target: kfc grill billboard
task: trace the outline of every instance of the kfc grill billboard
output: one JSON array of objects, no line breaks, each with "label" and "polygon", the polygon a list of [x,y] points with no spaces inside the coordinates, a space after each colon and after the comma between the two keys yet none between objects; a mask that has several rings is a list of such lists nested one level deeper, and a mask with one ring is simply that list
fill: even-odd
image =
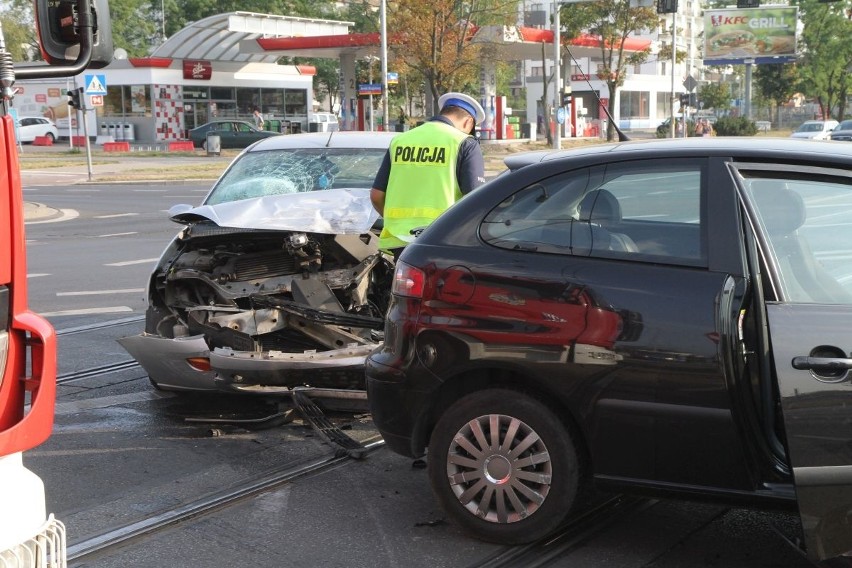
[{"label": "kfc grill billboard", "polygon": [[794,60],[796,56],[797,34],[796,35],[798,7],[768,7],[764,8],[716,10],[706,10],[704,17],[704,65],[744,64],[748,59],[755,63],[784,63]]}]

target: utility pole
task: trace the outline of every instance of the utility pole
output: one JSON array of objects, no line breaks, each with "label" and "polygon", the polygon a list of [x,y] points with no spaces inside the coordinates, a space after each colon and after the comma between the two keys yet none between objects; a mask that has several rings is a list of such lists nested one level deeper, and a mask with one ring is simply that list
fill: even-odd
[{"label": "utility pole", "polygon": [[[553,12],[554,30],[553,34],[554,40],[554,91],[555,95],[554,106],[554,110],[561,107],[561,66],[560,9],[559,0],[553,0]],[[557,119],[558,115],[554,117],[555,121],[555,134],[553,138],[553,149],[561,149],[561,125]],[[549,116],[548,118],[546,127],[549,127]]]},{"label": "utility pole", "polygon": [[382,99],[383,121],[385,131],[389,131],[390,120],[388,102],[388,76],[387,57],[388,53],[387,48],[387,20],[386,13],[387,9],[386,4],[386,0],[381,0],[380,14],[381,24],[381,50],[382,72]]}]

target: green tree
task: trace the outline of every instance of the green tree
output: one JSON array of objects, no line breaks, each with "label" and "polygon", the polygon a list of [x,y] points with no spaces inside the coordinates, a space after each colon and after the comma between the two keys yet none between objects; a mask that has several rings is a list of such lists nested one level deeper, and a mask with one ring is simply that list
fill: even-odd
[{"label": "green tree", "polygon": [[[591,3],[572,4],[561,8],[561,17],[570,32],[569,37],[574,36],[588,25],[588,31],[592,34],[600,37],[601,66],[597,76],[607,84],[609,95],[608,108],[610,115],[614,116],[616,99],[618,90],[624,83],[627,67],[646,61],[650,54],[650,49],[630,53],[625,50],[625,42],[629,37],[645,30],[656,28],[660,18],[653,7],[641,6],[629,0],[598,0]],[[614,124],[609,120],[607,131],[607,139],[611,141],[614,137]]]},{"label": "green tree", "polygon": [[730,87],[727,83],[718,82],[701,85],[698,90],[698,100],[703,103],[703,109],[713,109],[722,111],[730,109],[731,94]]},{"label": "green tree", "polygon": [[849,65],[852,60],[852,43],[848,42],[852,34],[852,22],[847,15],[852,5],[852,0],[826,3],[815,0],[795,0],[803,26],[800,38],[801,59],[797,69],[799,73],[799,87],[806,96],[814,97],[820,105],[822,116],[826,118],[832,116],[840,120],[844,119],[846,102],[852,83],[852,70]]},{"label": "green tree", "polygon": [[13,61],[19,61],[40,60],[41,58],[36,35],[34,27],[29,22],[21,21],[17,14],[10,13],[0,14],[0,22],[5,40],[6,46],[12,57]]},{"label": "green tree", "polygon": [[[482,53],[487,44],[471,41],[477,26],[512,23],[516,17],[517,2],[513,0],[407,0],[389,8],[389,29],[400,30],[400,41],[405,47],[396,51],[406,69],[417,69],[422,75],[432,103],[436,101],[442,93],[454,90],[469,90],[479,84],[479,75]],[[434,108],[426,112],[434,112]]]},{"label": "green tree", "polygon": [[789,100],[795,94],[797,86],[797,78],[799,74],[795,63],[787,64],[765,64],[757,65],[753,76],[754,82],[761,95],[769,101],[776,126],[780,125],[780,107]]},{"label": "green tree", "polygon": [[114,47],[124,49],[130,57],[142,57],[148,54],[153,46],[159,43],[161,23],[160,19],[152,10],[151,3],[147,0],[112,0],[110,4],[110,14]]}]

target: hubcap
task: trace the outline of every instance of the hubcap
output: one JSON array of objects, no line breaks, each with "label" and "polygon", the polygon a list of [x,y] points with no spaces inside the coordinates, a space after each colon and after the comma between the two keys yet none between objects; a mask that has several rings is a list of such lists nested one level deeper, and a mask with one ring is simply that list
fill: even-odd
[{"label": "hubcap", "polygon": [[551,487],[552,477],[552,464],[547,448],[536,432],[525,423],[511,416],[493,414],[481,416],[467,423],[459,430],[450,446],[447,458],[447,475],[452,490],[462,505],[470,512],[487,521],[502,524],[516,522],[534,514],[543,504]]}]

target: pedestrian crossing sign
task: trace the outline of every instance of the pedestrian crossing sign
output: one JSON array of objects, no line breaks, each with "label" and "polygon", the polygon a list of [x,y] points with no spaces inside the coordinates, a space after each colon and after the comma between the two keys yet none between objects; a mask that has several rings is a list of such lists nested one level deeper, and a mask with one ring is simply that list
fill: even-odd
[{"label": "pedestrian crossing sign", "polygon": [[90,95],[107,95],[105,75],[88,75],[84,75],[85,83],[85,94]]}]

